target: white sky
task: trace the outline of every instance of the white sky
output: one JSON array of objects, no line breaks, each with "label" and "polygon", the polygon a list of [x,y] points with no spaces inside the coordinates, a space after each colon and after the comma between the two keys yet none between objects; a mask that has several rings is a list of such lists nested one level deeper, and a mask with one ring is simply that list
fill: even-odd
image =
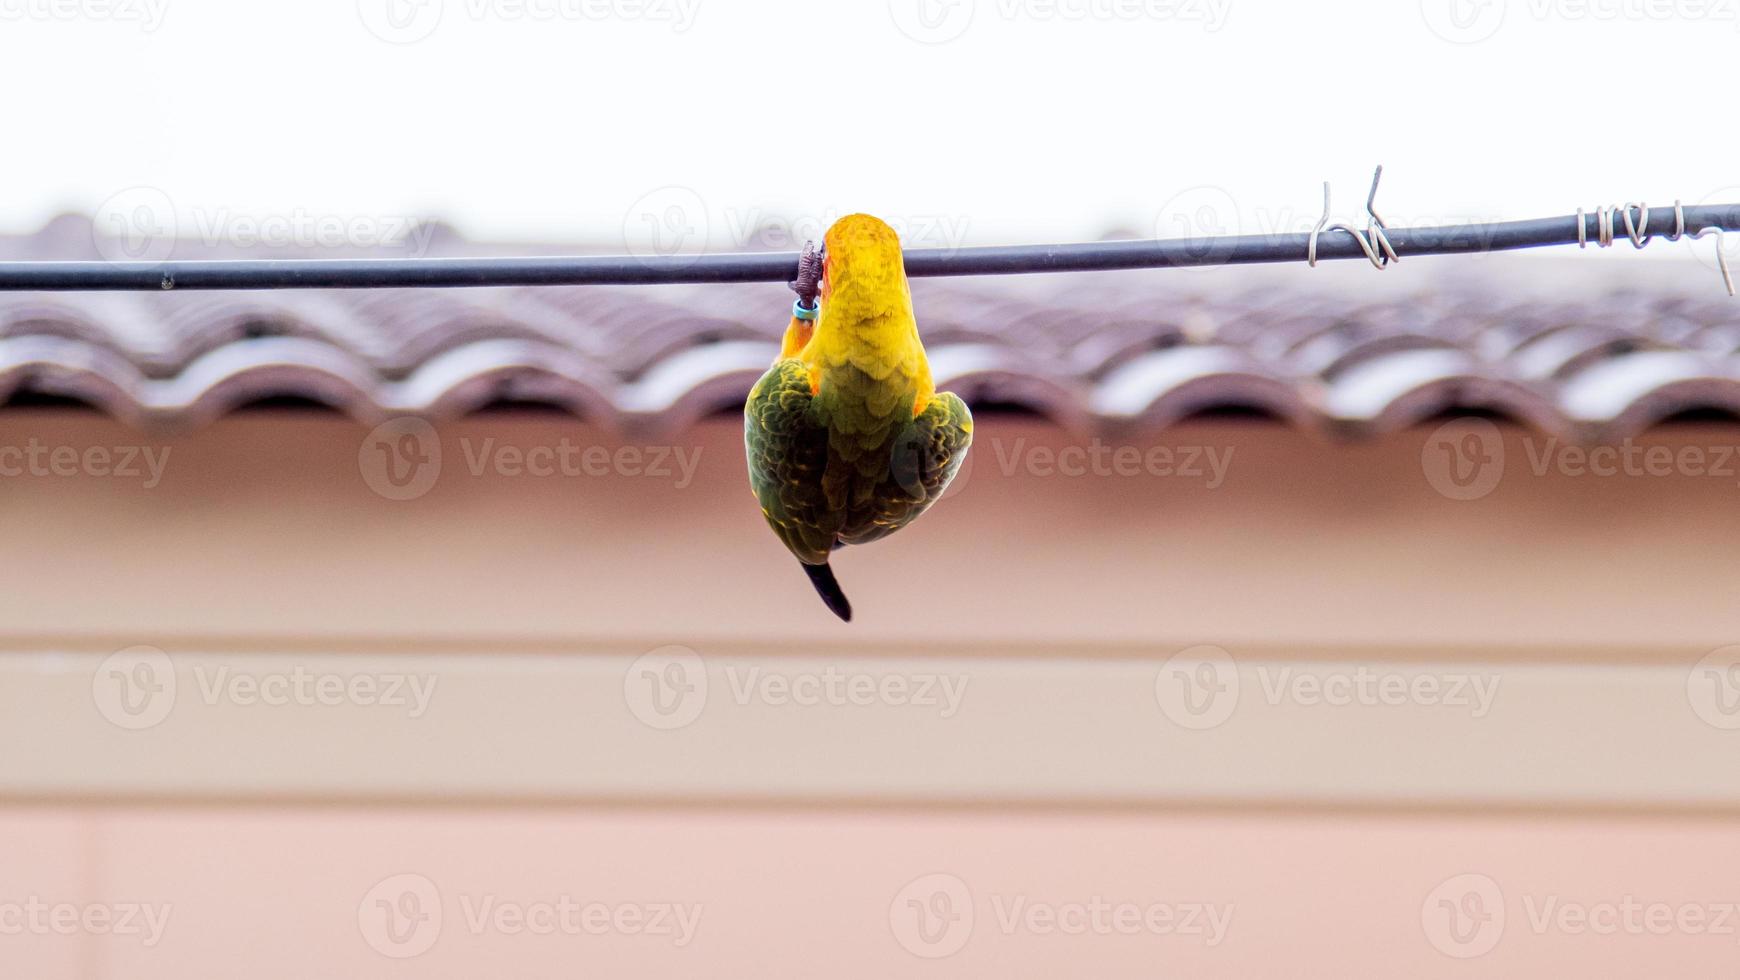
[{"label": "white sky", "polygon": [[799,237],[840,213],[868,209],[904,225],[911,245],[1092,238],[1115,224],[1147,234],[1190,216],[1251,232],[1312,223],[1323,178],[1335,182],[1337,215],[1355,219],[1373,163],[1387,166],[1379,206],[1392,224],[1560,213],[1604,202],[1740,199],[1733,56],[1740,47],[1738,0],[712,0],[0,0],[0,78],[7,96],[8,151],[0,159],[0,231],[27,231],[61,210],[96,212],[117,192],[142,185],[172,201],[181,222],[221,228],[241,217],[443,216],[474,237],[625,243],[674,206],[697,209],[714,246],[739,244],[744,226],[779,215],[800,216]]}]

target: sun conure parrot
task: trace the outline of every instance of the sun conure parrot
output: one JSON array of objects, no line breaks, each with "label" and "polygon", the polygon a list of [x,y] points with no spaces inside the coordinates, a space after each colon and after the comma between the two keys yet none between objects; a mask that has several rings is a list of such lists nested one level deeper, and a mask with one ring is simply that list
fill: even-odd
[{"label": "sun conure parrot", "polygon": [[751,485],[769,525],[799,561],[829,609],[849,622],[852,610],[829,565],[830,553],[844,545],[870,543],[906,526],[938,500],[964,460],[974,427],[966,405],[954,393],[936,392],[916,324],[898,236],[885,222],[864,213],[841,218],[825,233],[820,268],[819,312],[805,306],[802,289],[777,360],[750,391],[745,410],[745,441]]}]

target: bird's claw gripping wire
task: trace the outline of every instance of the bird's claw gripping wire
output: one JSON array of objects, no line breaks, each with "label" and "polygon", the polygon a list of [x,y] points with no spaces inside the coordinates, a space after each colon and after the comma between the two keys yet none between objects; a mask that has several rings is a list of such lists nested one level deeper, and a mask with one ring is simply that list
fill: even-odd
[{"label": "bird's claw gripping wire", "polygon": [[819,292],[824,263],[822,254],[813,241],[807,241],[799,258],[797,277],[788,284],[797,297],[794,307],[794,316],[803,319],[814,319],[818,309],[816,299]]},{"label": "bird's claw gripping wire", "polygon": [[1344,223],[1328,225],[1331,209],[1330,183],[1324,181],[1324,208],[1319,220],[1310,234],[1307,246],[1308,266],[1315,267],[1317,260],[1317,245],[1319,237],[1324,230],[1345,231],[1351,235],[1375,268],[1381,270],[1400,260],[1387,235],[1387,225],[1375,209],[1375,198],[1381,178],[1383,166],[1379,165],[1375,171],[1366,204],[1368,223],[1364,233]]}]

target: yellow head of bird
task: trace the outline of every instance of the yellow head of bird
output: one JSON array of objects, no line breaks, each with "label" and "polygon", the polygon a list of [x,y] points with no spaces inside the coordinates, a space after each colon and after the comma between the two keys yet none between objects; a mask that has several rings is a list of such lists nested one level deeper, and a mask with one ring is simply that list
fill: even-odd
[{"label": "yellow head of bird", "polygon": [[898,236],[890,226],[872,215],[857,213],[839,218],[824,235],[824,268],[821,294],[824,302],[833,307],[833,312],[857,319],[870,319],[893,312],[898,305],[910,305],[904,270],[904,260]]}]

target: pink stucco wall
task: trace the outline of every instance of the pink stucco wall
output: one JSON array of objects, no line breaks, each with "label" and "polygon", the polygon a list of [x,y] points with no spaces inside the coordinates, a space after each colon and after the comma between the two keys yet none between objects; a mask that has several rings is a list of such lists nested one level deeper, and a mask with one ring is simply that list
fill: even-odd
[{"label": "pink stucco wall", "polygon": [[[470,978],[889,976],[1125,977],[1376,976],[1440,977],[1615,976],[1733,977],[1740,966],[1740,836],[1722,822],[1678,817],[1296,813],[1145,815],[1087,811],[1030,812],[788,809],[550,809],[512,810],[41,809],[14,811],[0,820],[0,903],[142,904],[168,916],[159,937],[0,933],[4,976],[42,980],[364,977]],[[576,904],[574,934],[519,931],[515,915],[568,897]],[[954,920],[932,919],[926,942],[908,899]],[[667,902],[671,935],[620,934],[649,927]],[[1481,916],[1451,928],[1445,901]],[[417,916],[388,926],[380,902]],[[686,943],[675,906],[694,914]],[[1052,911],[1078,935],[1046,928]]]}]

